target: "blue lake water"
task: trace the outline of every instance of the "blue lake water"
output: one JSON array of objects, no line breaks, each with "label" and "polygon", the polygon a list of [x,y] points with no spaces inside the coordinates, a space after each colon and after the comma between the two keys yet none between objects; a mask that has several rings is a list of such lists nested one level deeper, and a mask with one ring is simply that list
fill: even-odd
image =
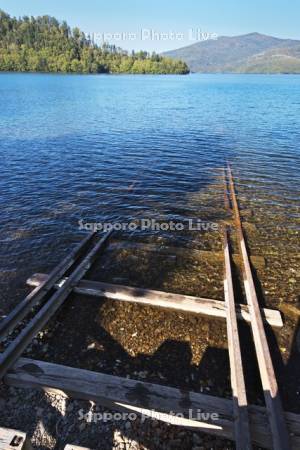
[{"label": "blue lake water", "polygon": [[[300,108],[300,76],[234,75],[146,76],[96,76],[21,74],[0,74],[0,143],[1,165],[0,188],[1,226],[0,236],[1,254],[0,261],[2,302],[0,313],[9,305],[17,302],[26,277],[33,272],[53,266],[79,236],[78,220],[97,221],[128,220],[139,216],[179,220],[190,217],[202,217],[201,204],[203,204],[203,218],[207,217],[207,204],[195,201],[195,195],[213,193],[216,180],[226,160],[230,161],[238,178],[246,207],[262,205],[265,216],[269,215],[264,224],[266,230],[271,227],[274,210],[281,225],[294,234],[299,232]],[[173,235],[170,239],[184,241],[185,236]],[[208,216],[213,217],[213,204]]]}]

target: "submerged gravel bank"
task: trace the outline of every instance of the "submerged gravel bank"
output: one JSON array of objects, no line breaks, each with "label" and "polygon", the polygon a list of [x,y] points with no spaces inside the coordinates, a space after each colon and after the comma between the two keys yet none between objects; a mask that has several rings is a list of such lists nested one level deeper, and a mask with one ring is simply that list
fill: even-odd
[{"label": "submerged gravel bank", "polygon": [[[72,296],[47,328],[38,335],[26,355],[34,358],[102,372],[230,398],[231,394],[225,322],[186,314],[160,310],[151,307],[78,296]],[[103,409],[91,403],[65,399],[60,396],[1,387],[1,398],[0,425],[27,431],[37,449],[61,449],[68,443],[99,449],[194,449],[234,449],[233,444],[221,439],[171,426],[152,420],[131,422],[127,420],[92,423],[79,419],[79,410],[103,413]],[[297,290],[299,278],[298,258],[299,240],[297,230],[282,232],[279,217],[272,230],[265,209],[241,197],[242,215],[247,222],[246,229],[249,247],[252,254],[266,257],[266,266],[257,269],[261,300],[266,306],[284,310],[286,314],[284,329],[269,334],[275,365],[285,409],[299,413],[299,379],[300,355],[298,326],[297,310]],[[219,258],[207,260],[195,257],[188,249],[185,255],[164,254],[116,247],[106,252],[89,274],[90,279],[213,298],[223,300],[223,265]],[[263,398],[257,372],[253,349],[248,345],[250,337],[248,326],[241,326],[243,354],[246,364],[246,379],[250,402],[263,405]],[[207,217],[215,217],[218,223],[230,222],[229,214],[217,205],[222,204],[220,196],[222,185],[215,185],[210,192],[190,196],[194,206],[205,209]],[[214,232],[201,234],[193,232],[186,236],[186,247],[212,251],[222,251],[222,232]],[[174,237],[153,235],[147,240],[159,246],[174,245]],[[235,267],[235,278],[237,301],[244,303],[239,267]],[[126,239],[145,241],[137,236],[126,236]]]}]

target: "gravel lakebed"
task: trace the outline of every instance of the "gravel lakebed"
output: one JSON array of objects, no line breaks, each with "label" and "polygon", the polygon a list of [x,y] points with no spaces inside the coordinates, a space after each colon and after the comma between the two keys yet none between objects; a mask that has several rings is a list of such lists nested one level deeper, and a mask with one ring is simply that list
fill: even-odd
[{"label": "gravel lakebed", "polygon": [[[23,356],[71,366],[223,397],[231,399],[230,376],[225,321],[116,301],[72,295],[44,330],[38,334]],[[113,412],[89,401],[73,400],[58,394],[19,389],[2,385],[0,389],[0,426],[27,431],[35,449],[63,449],[67,443],[102,450],[118,449],[123,450],[139,449],[152,450],[161,449],[230,450],[235,448],[233,442],[152,419],[138,418],[131,420],[117,417],[102,419]],[[284,328],[277,330],[268,330],[278,380],[285,409],[300,414],[299,398],[300,384],[300,345],[298,304],[299,268],[299,233],[286,228],[283,234],[279,215],[271,231],[266,211],[258,204],[241,196],[241,203],[250,254],[266,257],[266,265],[255,269],[260,284],[261,298],[266,307],[279,309],[285,312]],[[223,264],[220,258],[198,258],[188,248],[222,253],[222,229],[216,232],[192,233],[186,237],[186,255],[145,251],[141,244],[145,239],[134,236],[124,237],[140,244],[136,250],[115,246],[107,249],[88,274],[88,279],[218,299],[223,300]],[[249,402],[264,405],[253,348],[249,343],[249,327],[241,324],[242,345]],[[215,214],[220,224],[231,223],[227,212],[215,205],[220,204],[220,186],[215,186],[210,193],[203,193],[190,199],[194,207],[207,204],[207,214]],[[161,248],[175,244],[165,236],[154,235],[147,241]],[[245,303],[240,274],[240,267],[236,267],[234,272],[239,302]],[[102,420],[90,420],[100,416]],[[237,250],[235,241],[232,249]]]}]

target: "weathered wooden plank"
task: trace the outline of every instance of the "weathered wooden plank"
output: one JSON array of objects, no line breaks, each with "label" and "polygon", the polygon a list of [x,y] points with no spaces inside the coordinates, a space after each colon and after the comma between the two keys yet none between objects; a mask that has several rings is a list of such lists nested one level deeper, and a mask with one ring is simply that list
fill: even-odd
[{"label": "weathered wooden plank", "polygon": [[252,447],[251,442],[247,399],[240,345],[234,295],[230,256],[227,233],[225,228],[224,239],[224,259],[225,263],[224,284],[224,291],[226,310],[226,319],[230,367],[231,383],[233,398],[234,425],[236,446],[237,450],[250,450]]},{"label": "weathered wooden plank", "polygon": [[[230,400],[183,390],[95,372],[28,359],[20,358],[6,375],[4,379],[5,383],[16,387],[40,389],[44,391],[55,392],[71,397],[95,401],[111,409],[131,411],[179,425],[188,427],[234,440],[233,406]],[[265,448],[273,448],[269,429],[266,409],[258,406],[249,406],[249,410],[252,442]],[[285,413],[286,419],[291,436],[292,448],[296,450],[300,449],[300,415]]]},{"label": "weathered wooden plank", "polygon": [[64,449],[65,450],[91,450],[90,448],[78,446],[77,445],[67,444]]},{"label": "weathered wooden plank", "polygon": [[33,338],[44,326],[56,312],[66,299],[80,280],[90,268],[97,257],[99,252],[104,246],[112,231],[110,231],[104,235],[72,273],[66,282],[57,290],[16,338],[14,339],[0,356],[0,381],[6,372],[23,352]]},{"label": "weathered wooden plank", "polygon": [[0,427],[0,450],[31,450],[32,448],[30,441],[27,437],[26,433],[18,430],[3,428]]},{"label": "weathered wooden plank", "polygon": [[227,211],[231,211],[230,199],[228,191],[228,186],[226,170],[225,168],[223,169],[222,170],[222,176],[224,191],[224,204],[225,208]]},{"label": "weathered wooden plank", "polygon": [[[226,319],[226,311],[224,301],[164,292],[159,291],[125,286],[94,281],[82,280],[78,284],[74,289],[74,293],[85,295],[141,304],[183,311],[213,317]],[[267,323],[274,327],[282,327],[283,323],[281,315],[279,311],[267,309],[263,309],[262,313]],[[250,317],[247,305],[237,304],[236,309],[238,318],[250,322]],[[35,274],[26,281],[30,286],[37,286],[46,279],[47,274]],[[66,281],[66,278],[60,281],[56,288]]]},{"label": "weathered wooden plank", "polygon": [[93,237],[95,233],[92,232],[84,238],[84,240],[77,245],[74,250],[55,267],[47,279],[29,294],[28,294],[24,300],[20,302],[6,318],[1,321],[0,326],[0,341],[8,335],[16,326],[32,309],[35,306],[40,302],[53,287],[61,277],[65,275],[68,269],[74,264]]},{"label": "weathered wooden plank", "polygon": [[274,450],[290,450],[289,437],[283,413],[278,386],[273,365],[261,314],[255,286],[253,279],[250,262],[246,246],[239,210],[231,168],[228,165],[228,171],[231,196],[235,218],[240,250],[243,261],[244,270],[243,274],[245,291],[251,319],[251,326],[256,352],[260,374],[272,435]]},{"label": "weathered wooden plank", "polygon": [[[190,257],[211,261],[219,261],[221,264],[223,261],[223,252],[218,252],[202,250],[192,248],[188,248],[169,246],[162,246],[155,244],[121,240],[114,240],[110,245],[108,250],[123,249],[134,250],[138,250],[147,252],[151,252],[159,254],[169,255],[173,255],[181,257]],[[263,256],[255,255],[251,255],[251,262],[255,268],[262,269],[266,267],[266,260]],[[234,263],[238,265],[242,265],[242,259],[239,254],[233,254],[232,257]]]}]

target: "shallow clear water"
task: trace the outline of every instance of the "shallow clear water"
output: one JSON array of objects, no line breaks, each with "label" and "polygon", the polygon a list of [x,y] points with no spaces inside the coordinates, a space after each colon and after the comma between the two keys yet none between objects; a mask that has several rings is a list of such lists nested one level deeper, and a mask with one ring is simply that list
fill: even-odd
[{"label": "shallow clear water", "polygon": [[[176,219],[191,217],[218,219],[218,201],[222,208],[222,187],[215,188],[221,169],[229,159],[238,178],[241,200],[245,208],[257,209],[257,217],[253,222],[260,221],[266,245],[276,229],[281,236],[291,232],[293,252],[297,251],[299,226],[300,112],[300,76],[225,75],[157,76],[94,76],[23,74],[0,74],[0,141],[1,163],[0,192],[1,218],[0,242],[1,246],[0,279],[3,301],[0,307],[0,313],[19,300],[26,277],[33,272],[52,267],[79,236],[78,221],[128,220],[137,217]],[[182,233],[169,233],[167,238],[179,245],[189,245],[189,236]],[[280,238],[276,238],[275,247],[280,248]]]}]

